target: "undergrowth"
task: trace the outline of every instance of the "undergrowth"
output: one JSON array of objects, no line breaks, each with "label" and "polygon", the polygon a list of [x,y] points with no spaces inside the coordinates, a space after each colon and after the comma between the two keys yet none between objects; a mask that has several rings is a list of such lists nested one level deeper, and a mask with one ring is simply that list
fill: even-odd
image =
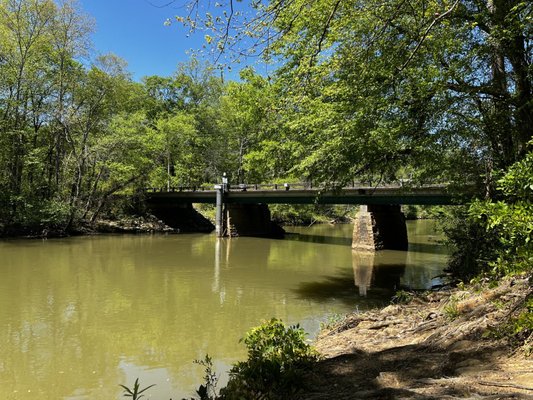
[{"label": "undergrowth", "polygon": [[[212,359],[207,354],[204,360],[198,360],[194,362],[205,367],[204,381],[196,391],[197,400],[230,400],[253,399],[287,399],[300,390],[303,372],[320,359],[319,355],[310,345],[306,343],[304,330],[297,325],[286,327],[281,320],[273,318],[259,326],[251,329],[241,340],[246,346],[248,350],[247,360],[236,363],[230,371],[230,377],[226,387],[217,392],[218,377],[213,368]],[[144,396],[143,392],[155,385],[141,389],[137,378],[132,389],[120,384],[124,391],[124,396],[137,400]]]}]

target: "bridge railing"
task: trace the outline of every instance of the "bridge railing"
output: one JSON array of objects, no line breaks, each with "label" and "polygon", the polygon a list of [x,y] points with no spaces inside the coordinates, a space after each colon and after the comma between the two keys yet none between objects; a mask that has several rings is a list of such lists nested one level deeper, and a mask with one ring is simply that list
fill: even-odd
[{"label": "bridge railing", "polygon": [[297,182],[299,183],[285,183],[251,184],[245,184],[231,185],[229,189],[237,191],[247,191],[275,190],[283,190],[296,189],[307,190],[313,188],[311,184]]},{"label": "bridge railing", "polygon": [[202,185],[185,186],[157,187],[145,187],[143,191],[150,193],[166,193],[183,192],[210,191],[214,190],[213,188],[213,184],[200,184]]},{"label": "bridge railing", "polygon": [[[234,184],[228,185],[228,191],[258,191],[309,190],[331,190],[336,188],[343,189],[357,189],[396,188],[409,187],[411,182],[408,180],[400,180],[400,181],[389,183],[382,183],[378,184],[366,182],[352,182],[348,185],[343,186],[332,184],[328,186],[320,185],[314,185],[310,182],[274,183],[249,184],[249,183]],[[202,185],[191,186],[155,187],[150,187],[144,188],[145,192],[152,193],[198,192],[207,191],[214,191],[214,184],[200,184]],[[436,188],[439,187],[446,187],[447,185],[443,183],[435,183],[416,187]]]}]

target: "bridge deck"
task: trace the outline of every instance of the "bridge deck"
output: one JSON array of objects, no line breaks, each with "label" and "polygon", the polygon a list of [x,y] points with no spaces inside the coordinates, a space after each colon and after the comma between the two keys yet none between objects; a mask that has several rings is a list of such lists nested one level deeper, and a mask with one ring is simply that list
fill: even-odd
[{"label": "bridge deck", "polygon": [[[397,187],[368,187],[346,188],[334,191],[319,189],[288,189],[282,188],[275,190],[254,190],[250,188],[232,188],[225,195],[224,202],[229,203],[258,204],[256,203],[271,204],[374,204],[406,205],[410,204],[427,205],[443,205],[458,204],[457,197],[449,193],[444,185],[436,185],[417,188]],[[148,201],[154,203],[216,203],[216,190],[182,190],[184,191],[146,192]]]}]

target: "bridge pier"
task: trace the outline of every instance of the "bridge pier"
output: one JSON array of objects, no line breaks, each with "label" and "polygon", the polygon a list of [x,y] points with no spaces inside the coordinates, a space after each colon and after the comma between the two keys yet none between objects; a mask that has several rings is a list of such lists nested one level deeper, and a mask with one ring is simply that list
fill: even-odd
[{"label": "bridge pier", "polygon": [[363,205],[355,217],[352,244],[353,250],[372,251],[385,249],[400,250],[407,250],[408,244],[407,229],[404,216],[399,205]]}]

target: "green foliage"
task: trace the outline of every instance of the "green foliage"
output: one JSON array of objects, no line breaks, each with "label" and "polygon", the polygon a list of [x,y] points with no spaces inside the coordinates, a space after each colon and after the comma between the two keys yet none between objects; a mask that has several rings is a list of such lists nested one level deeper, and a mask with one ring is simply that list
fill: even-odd
[{"label": "green foliage", "polygon": [[470,211],[473,218],[477,218],[485,228],[486,235],[495,238],[493,245],[493,256],[486,265],[491,268],[490,272],[497,276],[533,271],[533,245],[532,241],[533,225],[533,205],[528,201],[519,201],[511,204],[501,201],[496,202],[476,202],[472,204]]},{"label": "green foliage", "polygon": [[309,225],[315,223],[323,223],[333,221],[339,221],[343,222],[347,219],[347,215],[354,215],[354,210],[353,206],[338,206],[320,205],[316,204],[312,205],[276,205],[278,204],[269,206],[273,220],[288,225]]},{"label": "green foliage", "polygon": [[[227,166],[233,173],[233,182],[238,183],[259,183],[270,177],[264,171],[258,172],[262,166],[255,161],[262,155],[267,153],[263,142],[269,139],[273,133],[277,133],[275,129],[274,119],[276,115],[274,108],[274,92],[266,79],[258,75],[249,67],[241,71],[241,78],[244,82],[230,82],[226,85],[224,94],[221,98],[221,114],[220,129],[224,132],[226,148]],[[252,152],[255,156],[251,157]]]},{"label": "green foliage", "polygon": [[451,267],[456,274],[467,278],[480,273],[489,273],[495,277],[509,274],[522,273],[531,273],[533,269],[533,179],[531,173],[533,169],[533,152],[529,152],[524,159],[514,164],[509,169],[498,181],[498,188],[501,195],[501,200],[495,201],[474,201],[466,212],[462,212],[462,222],[447,231],[457,247],[453,257]]},{"label": "green foliage", "polygon": [[298,326],[285,327],[281,320],[272,319],[264,324],[250,330],[242,340],[248,348],[248,357],[246,361],[238,362],[230,372],[230,379],[226,388],[221,390],[221,394],[227,399],[256,398],[286,398],[291,394],[296,392],[301,384],[302,371],[318,359],[318,355],[305,341],[305,332]]},{"label": "green foliage", "polygon": [[422,219],[437,219],[444,215],[447,212],[443,206],[438,206],[416,205],[405,205],[407,206],[402,206],[402,210],[407,220]]},{"label": "green foliage", "polygon": [[514,345],[522,345],[527,357],[533,352],[533,343],[530,342],[533,337],[533,298],[531,294],[525,299],[525,302],[516,315],[512,315],[506,323],[493,329],[489,332],[489,336],[492,336],[496,338],[506,338]]},{"label": "green foliage", "polygon": [[166,167],[153,170],[151,180],[153,186],[160,187],[168,187],[191,186],[198,185],[204,181],[203,170],[202,154],[199,150],[204,146],[203,139],[197,130],[194,116],[183,112],[177,112],[172,115],[161,117],[156,121],[156,128],[162,142],[161,153],[162,163]]},{"label": "green foliage", "polygon": [[410,292],[403,290],[398,290],[392,298],[391,301],[394,304],[407,304],[411,302],[414,297],[414,294]]},{"label": "green foliage", "polygon": [[449,271],[457,278],[467,281],[489,270],[489,263],[495,258],[494,251],[494,243],[498,242],[497,234],[493,232],[487,232],[485,228],[480,224],[478,220],[470,217],[468,206],[453,207],[450,214],[445,217],[442,222],[444,231],[453,250],[448,263]]},{"label": "green foliage", "polygon": [[206,354],[204,360],[196,360],[195,363],[199,364],[205,368],[204,383],[197,388],[197,393],[199,400],[209,400],[217,398],[217,388],[218,378],[216,374],[213,369],[212,359]]},{"label": "green foliage", "polygon": [[137,378],[134,383],[132,388],[130,388],[124,385],[118,385],[121,386],[124,390],[124,394],[123,392],[124,397],[130,397],[134,400],[138,400],[145,396],[144,395],[143,393],[152,387],[156,385],[153,384],[148,386],[142,389],[140,388],[139,379]]},{"label": "green foliage", "polygon": [[460,313],[457,306],[457,299],[453,298],[450,298],[449,302],[444,306],[443,311],[446,318],[453,321],[454,320],[459,317]]},{"label": "green foliage", "polygon": [[[266,141],[271,157],[261,149],[255,149],[249,158],[264,161],[254,166],[271,168],[286,160],[278,156],[283,153],[292,159],[290,173],[320,182],[344,182],[363,176],[376,181],[410,177],[416,182],[432,180],[452,181],[457,184],[480,183],[480,176],[494,168],[505,169],[524,155],[527,141],[531,139],[531,116],[533,112],[531,64],[531,1],[520,0],[504,2],[436,1],[412,2],[407,8],[402,0],[353,2],[296,0],[288,2],[257,0],[251,3],[256,12],[247,19],[247,13],[234,12],[228,8],[215,18],[211,13],[179,16],[175,19],[193,29],[207,30],[207,46],[217,53],[232,49],[238,59],[244,54],[262,54],[268,61],[274,57],[279,65],[274,83],[278,96],[278,138],[274,142]],[[249,41],[239,39],[252,37],[254,45],[247,47]]]},{"label": "green foliage", "polygon": [[419,211],[417,207],[414,205],[408,205],[404,207],[402,207],[402,210],[407,220],[411,220],[418,219],[419,215]]},{"label": "green foliage", "polygon": [[344,321],[346,317],[345,315],[338,314],[334,314],[329,316],[328,315],[327,321],[323,322],[320,323],[320,329],[323,330],[329,330],[340,324]]}]

